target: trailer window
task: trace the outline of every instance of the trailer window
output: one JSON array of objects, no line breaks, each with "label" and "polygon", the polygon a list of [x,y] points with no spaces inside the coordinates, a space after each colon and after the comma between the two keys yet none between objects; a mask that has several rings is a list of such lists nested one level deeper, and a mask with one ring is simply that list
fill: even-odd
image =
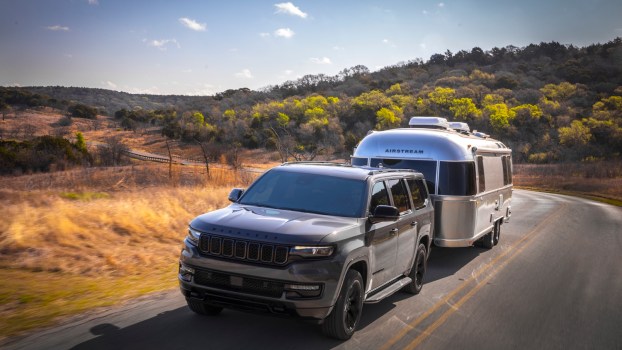
[{"label": "trailer window", "polygon": [[401,169],[413,169],[420,172],[424,175],[428,189],[431,194],[435,194],[435,187],[437,168],[437,162],[430,160],[416,160],[394,159],[388,159],[372,158],[370,165],[372,167],[378,167],[380,163],[384,168]]},{"label": "trailer window", "polygon": [[477,164],[478,182],[479,186],[478,193],[480,193],[485,192],[486,188],[485,184],[485,180],[483,158],[482,156],[476,156]]},{"label": "trailer window", "polygon": [[473,162],[455,162],[441,161],[439,167],[438,195],[451,195],[464,196],[473,195],[476,193],[475,182],[475,166]]},{"label": "trailer window", "polygon": [[354,166],[367,166],[368,162],[368,160],[367,158],[353,157],[351,159],[351,164]]},{"label": "trailer window", "polygon": [[503,156],[502,159],[504,183],[504,185],[512,184],[512,168],[511,157],[509,156]]},{"label": "trailer window", "polygon": [[402,180],[397,179],[388,181],[388,184],[391,190],[392,195],[394,204],[398,209],[400,213],[404,213],[410,210],[410,202],[407,191]]}]

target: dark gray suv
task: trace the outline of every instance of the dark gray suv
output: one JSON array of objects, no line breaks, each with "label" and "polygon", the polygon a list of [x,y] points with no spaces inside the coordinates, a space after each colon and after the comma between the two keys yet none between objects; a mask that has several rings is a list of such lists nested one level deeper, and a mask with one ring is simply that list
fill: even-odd
[{"label": "dark gray suv", "polygon": [[295,316],[318,321],[327,335],[340,339],[350,339],[360,320],[363,304],[377,302],[401,289],[416,295],[421,290],[433,233],[434,212],[422,174],[411,170],[397,170],[353,167],[334,163],[287,163],[267,171],[246,190],[234,189],[228,197],[233,203],[225,208],[204,214],[191,221],[180,259],[179,276],[180,286],[190,309],[199,314],[214,315],[227,308]]}]

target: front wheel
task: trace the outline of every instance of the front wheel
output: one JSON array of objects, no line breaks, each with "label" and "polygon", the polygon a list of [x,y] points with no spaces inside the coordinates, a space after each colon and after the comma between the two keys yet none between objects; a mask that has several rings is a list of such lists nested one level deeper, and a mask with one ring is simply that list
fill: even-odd
[{"label": "front wheel", "polygon": [[410,273],[409,276],[413,281],[407,285],[403,289],[403,291],[413,294],[419,294],[423,286],[423,280],[425,273],[427,265],[426,252],[426,248],[424,244],[419,244],[416,253],[415,261]]},{"label": "front wheel", "polygon": [[347,273],[336,303],[333,309],[324,321],[322,328],[325,335],[342,340],[347,340],[352,336],[360,320],[362,312],[364,293],[363,281],[359,272],[355,270],[349,270]]}]

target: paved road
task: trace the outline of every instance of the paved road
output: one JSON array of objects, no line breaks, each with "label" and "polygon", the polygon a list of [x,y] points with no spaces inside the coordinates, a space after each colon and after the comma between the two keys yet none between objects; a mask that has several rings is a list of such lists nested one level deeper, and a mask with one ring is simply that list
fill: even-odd
[{"label": "paved road", "polygon": [[490,349],[622,349],[622,208],[570,197],[517,190],[514,195],[512,222],[503,225],[500,244],[489,251],[482,248],[433,249],[426,284],[421,294],[416,296],[399,293],[378,304],[365,305],[361,326],[353,338],[345,343],[323,337],[318,327],[301,321],[269,317],[226,310],[218,317],[200,317],[189,311],[179,293],[174,291],[83,318],[56,328],[27,337],[16,343],[5,345],[7,349],[238,349]]}]

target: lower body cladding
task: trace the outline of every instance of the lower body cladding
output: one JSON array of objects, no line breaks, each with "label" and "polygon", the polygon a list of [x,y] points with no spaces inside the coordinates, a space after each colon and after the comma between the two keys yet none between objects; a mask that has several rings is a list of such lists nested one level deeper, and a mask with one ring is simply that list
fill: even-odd
[{"label": "lower body cladding", "polygon": [[452,248],[459,247],[467,247],[495,230],[500,230],[500,225],[504,222],[508,222],[511,214],[511,189],[502,190],[475,197],[464,197],[440,196],[435,199],[435,233],[434,242],[436,246]]},{"label": "lower body cladding", "polygon": [[278,315],[299,317],[305,319],[320,321],[329,315],[336,300],[343,265],[331,259],[293,262],[283,267],[255,265],[200,256],[195,248],[186,246],[181,255],[179,277],[181,293],[188,299],[199,300],[211,306],[236,309],[244,311],[259,312]]}]

